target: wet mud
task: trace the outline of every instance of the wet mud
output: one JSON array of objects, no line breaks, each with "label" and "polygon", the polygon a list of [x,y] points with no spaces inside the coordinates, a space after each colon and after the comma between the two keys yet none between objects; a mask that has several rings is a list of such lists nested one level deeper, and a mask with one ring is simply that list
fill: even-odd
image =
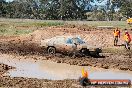
[{"label": "wet mud", "polygon": [[[122,36],[119,41],[119,46],[113,46],[113,39],[112,30],[110,29],[99,29],[90,27],[83,27],[71,25],[71,26],[54,27],[40,28],[36,28],[38,29],[34,32],[30,34],[22,36],[10,36],[8,37],[4,36],[0,36],[0,50],[1,54],[5,54],[12,55],[17,59],[31,59],[35,60],[52,61],[58,63],[65,63],[71,65],[85,66],[89,66],[107,69],[117,69],[127,71],[132,71],[132,51],[126,51],[123,46],[121,46],[123,42]],[[100,58],[101,57],[96,58],[90,57],[76,57],[74,58],[60,54],[56,54],[55,56],[49,55],[47,55],[46,50],[41,47],[40,48],[40,43],[41,39],[48,39],[60,35],[79,35],[84,38],[84,40],[90,44],[98,47],[102,47],[103,51],[102,55],[106,57]],[[78,85],[78,81],[69,79],[67,80],[57,80],[59,81],[53,80],[47,80],[32,78],[9,77],[8,76],[6,77],[2,76],[0,80],[0,87],[4,87],[23,88],[32,88],[42,88],[40,87],[47,88],[60,88],[64,87],[65,88],[83,88]],[[6,72],[11,68],[5,65],[0,64],[0,74],[2,74]],[[121,31],[121,37],[123,34]],[[132,31],[129,32],[132,33]],[[112,88],[114,87],[109,87]]]}]

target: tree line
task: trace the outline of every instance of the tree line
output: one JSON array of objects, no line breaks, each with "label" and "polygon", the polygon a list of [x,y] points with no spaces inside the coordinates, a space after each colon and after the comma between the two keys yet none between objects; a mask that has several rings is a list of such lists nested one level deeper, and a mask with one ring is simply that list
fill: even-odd
[{"label": "tree line", "polygon": [[[0,17],[11,18],[21,18],[32,19],[51,20],[96,20],[104,21],[107,20],[111,21],[114,20],[122,20],[123,18],[127,18],[132,17],[132,0],[15,0],[11,2],[7,2],[4,0],[0,0]],[[97,2],[100,3],[106,1],[103,4],[103,5],[96,4]]]}]

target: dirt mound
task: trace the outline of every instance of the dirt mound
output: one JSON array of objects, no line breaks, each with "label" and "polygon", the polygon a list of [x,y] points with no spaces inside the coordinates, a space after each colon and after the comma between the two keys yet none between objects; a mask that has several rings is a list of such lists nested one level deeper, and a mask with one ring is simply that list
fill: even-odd
[{"label": "dirt mound", "polygon": [[[89,45],[93,45],[94,46],[106,48],[111,47],[113,47],[113,33],[112,35],[113,30],[99,29],[97,29],[93,27],[82,26],[84,27],[77,26],[73,27],[72,25],[72,27],[66,26],[68,27],[62,26],[64,27],[54,27],[40,28],[31,34],[20,36],[15,36],[7,37],[1,36],[0,39],[0,49],[2,52],[6,52],[9,51],[18,53],[22,52],[31,53],[35,52],[38,53],[36,52],[42,53],[44,50],[40,47],[40,43],[41,39],[48,39],[56,36],[67,35],[78,35],[83,38],[84,38],[84,39]],[[121,39],[120,38],[119,43],[120,45],[123,44],[122,36]],[[123,33],[122,34],[123,36]]]},{"label": "dirt mound", "polygon": [[0,46],[0,50],[3,52],[17,52],[15,53],[19,52],[17,53],[24,52],[30,52],[39,51],[39,45],[33,41],[32,40],[32,36],[30,35],[26,35],[28,36],[22,36],[18,37],[1,39]]}]

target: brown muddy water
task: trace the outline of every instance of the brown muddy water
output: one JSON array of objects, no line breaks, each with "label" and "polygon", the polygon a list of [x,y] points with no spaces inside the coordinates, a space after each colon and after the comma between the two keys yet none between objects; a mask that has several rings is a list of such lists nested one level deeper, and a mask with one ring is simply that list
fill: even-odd
[{"label": "brown muddy water", "polygon": [[70,65],[61,63],[57,63],[46,60],[38,60],[22,59],[18,59],[12,58],[9,56],[5,54],[2,54],[0,58],[0,63],[2,63],[6,64],[10,66],[16,67],[16,69],[10,70],[9,69],[8,73],[4,74],[5,76],[16,77],[23,77],[30,78],[47,79],[55,80],[72,79],[78,79],[81,75],[81,69],[83,68],[89,72],[89,78],[92,79],[130,79],[132,82],[132,72],[128,71],[123,71],[112,69],[105,69],[97,68],[86,66],[85,67],[81,66]]}]

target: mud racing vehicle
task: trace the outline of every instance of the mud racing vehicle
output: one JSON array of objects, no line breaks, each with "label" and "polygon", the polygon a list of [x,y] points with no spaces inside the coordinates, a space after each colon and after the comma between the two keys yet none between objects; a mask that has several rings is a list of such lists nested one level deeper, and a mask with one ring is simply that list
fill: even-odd
[{"label": "mud racing vehicle", "polygon": [[70,55],[75,55],[88,56],[90,55],[99,56],[99,52],[100,53],[103,51],[99,48],[96,48],[92,46],[91,46],[84,41],[84,40],[79,37],[73,36],[56,36],[58,37],[54,37],[50,39],[41,40],[41,47],[43,47],[47,50],[48,54],[56,54],[57,52]]}]

